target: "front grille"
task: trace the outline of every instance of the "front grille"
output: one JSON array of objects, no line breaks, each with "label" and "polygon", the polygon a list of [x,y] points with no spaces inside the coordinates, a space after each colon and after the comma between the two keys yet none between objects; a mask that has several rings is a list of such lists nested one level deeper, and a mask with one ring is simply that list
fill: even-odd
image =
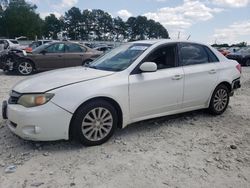
[{"label": "front grille", "polygon": [[17,92],[13,91],[11,91],[9,100],[8,101],[9,104],[17,104],[19,97],[20,99],[21,94]]}]

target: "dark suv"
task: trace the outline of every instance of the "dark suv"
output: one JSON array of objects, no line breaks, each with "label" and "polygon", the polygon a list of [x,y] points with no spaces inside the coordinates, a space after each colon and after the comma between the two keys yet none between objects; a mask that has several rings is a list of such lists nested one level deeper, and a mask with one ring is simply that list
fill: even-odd
[{"label": "dark suv", "polygon": [[242,48],[241,49],[233,53],[231,53],[225,57],[229,58],[227,59],[232,59],[238,61],[238,63],[242,64],[240,65],[250,66],[250,46]]}]

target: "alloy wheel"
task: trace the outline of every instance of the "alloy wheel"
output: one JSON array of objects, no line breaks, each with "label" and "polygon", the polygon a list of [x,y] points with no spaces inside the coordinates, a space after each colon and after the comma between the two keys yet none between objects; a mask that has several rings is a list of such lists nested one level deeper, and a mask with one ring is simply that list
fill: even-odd
[{"label": "alloy wheel", "polygon": [[31,74],[33,70],[33,65],[32,67],[31,63],[27,62],[23,62],[18,65],[18,69],[19,73],[21,73],[23,75],[27,75]]},{"label": "alloy wheel", "polygon": [[110,132],[112,128],[113,122],[113,118],[111,113],[108,109],[100,107],[97,107],[88,112],[83,119],[82,124],[82,132],[83,134],[88,140],[93,141],[97,141],[101,140],[107,136]]},{"label": "alloy wheel", "polygon": [[228,94],[226,90],[221,88],[221,89],[218,90],[215,95],[214,98],[213,102],[215,110],[219,112],[224,110],[226,108],[228,101]]}]

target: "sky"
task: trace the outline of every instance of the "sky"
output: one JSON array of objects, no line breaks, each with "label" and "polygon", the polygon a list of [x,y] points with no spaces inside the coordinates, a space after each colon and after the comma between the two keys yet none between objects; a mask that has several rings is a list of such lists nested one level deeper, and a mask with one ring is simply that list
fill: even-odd
[{"label": "sky", "polygon": [[37,11],[41,16],[43,18],[53,12],[58,17],[62,15],[74,5],[82,10],[87,9],[101,9],[109,13],[114,17],[120,16],[125,22],[128,17],[142,15],[159,22],[167,29],[172,39],[178,39],[178,32],[181,39],[186,39],[190,36],[190,40],[202,42],[210,44],[217,43],[227,43],[231,44],[244,41],[250,44],[250,0],[26,0],[38,6]]}]

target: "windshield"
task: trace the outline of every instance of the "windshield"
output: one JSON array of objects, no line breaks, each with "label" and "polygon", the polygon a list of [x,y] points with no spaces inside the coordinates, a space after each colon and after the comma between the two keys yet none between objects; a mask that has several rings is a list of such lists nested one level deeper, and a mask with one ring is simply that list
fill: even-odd
[{"label": "windshield", "polygon": [[151,44],[131,43],[127,43],[110,51],[110,52],[104,55],[98,59],[92,62],[89,66],[91,68],[110,71],[121,71],[125,69],[131,65],[150,45]]},{"label": "windshield", "polygon": [[32,52],[36,53],[40,53],[40,51],[44,49],[51,44],[49,43],[45,43],[47,44],[44,44],[32,50]]}]

